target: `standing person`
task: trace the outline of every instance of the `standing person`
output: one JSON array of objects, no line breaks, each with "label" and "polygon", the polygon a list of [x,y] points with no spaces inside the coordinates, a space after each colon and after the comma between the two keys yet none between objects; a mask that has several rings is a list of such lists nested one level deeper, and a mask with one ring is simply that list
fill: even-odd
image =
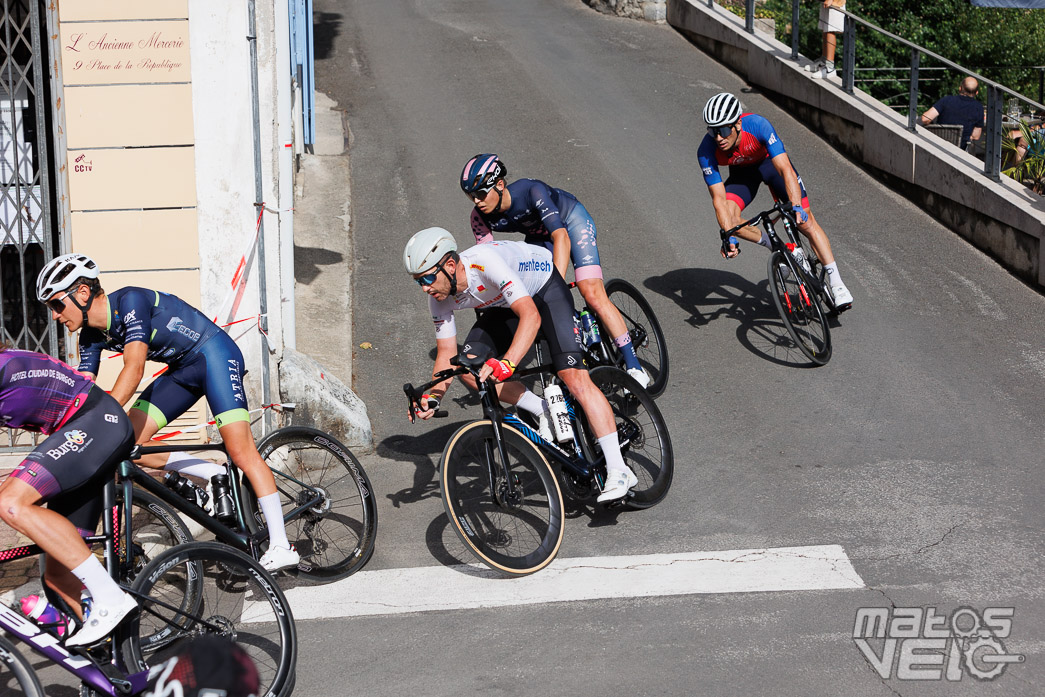
[{"label": "standing person", "polygon": [[519,179],[510,184],[506,183],[507,168],[496,154],[481,154],[469,159],[461,173],[460,187],[475,205],[469,222],[478,244],[493,241],[492,232],[522,232],[527,243],[544,246],[551,251],[555,266],[561,277],[565,278],[568,264],[572,259],[577,284],[585,301],[594,311],[612,336],[624,359],[627,373],[645,388],[651,380],[640,365],[624,320],[606,294],[596,241],[596,228],[593,220],[581,203],[570,193],[533,179]]},{"label": "standing person", "polygon": [[[813,217],[804,185],[786,152],[782,142],[769,121],[760,115],[742,112],[740,102],[733,94],[723,92],[714,96],[706,104],[703,114],[708,129],[698,149],[698,159],[721,229],[730,229],[744,221],[740,213],[753,199],[761,183],[767,183],[775,200],[790,201],[799,231],[809,239],[827,274],[826,285],[839,312],[849,309],[853,302],[853,297],[841,278],[826,234]],[[771,248],[767,233],[748,225],[736,233],[739,237]],[[724,243],[721,253],[728,260],[740,253],[736,245]],[[724,183],[719,170],[719,166],[729,166],[729,174]]]},{"label": "standing person", "polygon": [[920,117],[922,126],[926,126],[934,122],[944,125],[959,125],[963,127],[960,148],[966,149],[970,140],[980,140],[984,126],[984,107],[978,98],[978,81],[971,76],[963,79],[957,95],[949,95],[940,99]]},{"label": "standing person", "polygon": [[[54,319],[62,322],[70,332],[79,331],[80,369],[93,379],[98,374],[102,349],[123,352],[123,366],[110,393],[123,406],[132,398],[143,377],[146,359],[166,363],[170,368],[150,383],[128,413],[138,443],[148,442],[153,435],[205,395],[231,460],[247,477],[257,495],[269,531],[269,548],[259,561],[266,570],[273,571],[298,565],[299,555],[287,539],[281,505],[273,475],[257,451],[250,428],[248,407],[242,384],[245,363],[236,342],[198,310],[173,295],[131,286],[106,294],[98,281],[99,269],[94,261],[81,254],[66,254],[50,261],[37,278],[37,296],[51,308]],[[162,454],[144,457],[139,463],[147,467],[162,468],[210,480],[225,469],[212,462],[173,452],[168,459]]]},{"label": "standing person", "polygon": [[[509,379],[535,342],[538,330],[543,327],[556,373],[582,407],[605,457],[607,476],[598,503],[622,499],[637,482],[637,477],[624,461],[619,444],[614,414],[604,394],[593,384],[584,365],[581,343],[573,322],[573,302],[571,292],[553,264],[551,253],[543,247],[516,242],[501,241],[478,245],[457,253],[457,243],[447,230],[433,226],[413,235],[403,251],[406,269],[427,295],[435,327],[437,352],[432,375],[451,367],[450,359],[459,354],[454,311],[471,308],[482,309],[466,338],[463,351],[478,357],[490,356],[478,375],[481,382],[492,376],[497,383]],[[517,381],[498,386],[498,398],[536,415],[548,409],[542,400]],[[431,418],[454,378],[448,378],[421,398],[427,410],[410,413],[410,417]],[[475,388],[469,375],[465,382]]]},{"label": "standing person", "polygon": [[118,403],[88,377],[50,356],[0,346],[0,425],[41,433],[47,436],[0,485],[0,519],[29,538],[45,551],[44,583],[61,597],[82,620],[81,589],[85,586],[92,599],[92,610],[87,622],[64,643],[69,646],[91,645],[106,637],[137,605],[134,599],[122,590],[88,548],[82,536],[94,534],[103,509],[102,490],[106,482],[112,480],[118,463],[128,456],[135,440],[130,421]]},{"label": "standing person", "polygon": [[822,42],[822,55],[808,69],[812,70],[814,79],[823,79],[835,76],[836,34],[844,32],[845,15],[838,10],[845,10],[845,0],[823,0],[820,10],[819,21],[819,29],[823,33]]}]

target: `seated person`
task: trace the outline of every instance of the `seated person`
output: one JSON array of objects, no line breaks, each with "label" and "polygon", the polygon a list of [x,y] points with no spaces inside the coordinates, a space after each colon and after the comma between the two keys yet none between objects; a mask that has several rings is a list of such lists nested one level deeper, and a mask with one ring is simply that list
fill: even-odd
[{"label": "seated person", "polygon": [[959,94],[945,96],[920,116],[921,124],[926,126],[933,122],[943,125],[959,125],[963,127],[960,148],[966,149],[970,140],[980,140],[984,126],[984,107],[977,97],[978,93],[978,81],[972,77],[966,77],[960,85]]}]

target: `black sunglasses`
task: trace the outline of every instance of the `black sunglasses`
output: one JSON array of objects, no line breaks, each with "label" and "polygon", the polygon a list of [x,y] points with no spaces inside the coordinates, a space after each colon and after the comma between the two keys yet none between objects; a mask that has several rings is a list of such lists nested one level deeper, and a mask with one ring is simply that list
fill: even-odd
[{"label": "black sunglasses", "polygon": [[68,291],[63,295],[49,299],[45,303],[48,307],[56,313],[61,314],[65,308],[65,299],[74,293],[76,289],[75,288]]},{"label": "black sunglasses", "polygon": [[728,138],[732,132],[737,122],[727,125],[714,127],[710,125],[707,129],[708,133],[712,135],[713,137]]},{"label": "black sunglasses", "polygon": [[488,186],[490,187],[476,189],[471,192],[465,192],[469,200],[484,200],[493,189],[495,185]]},{"label": "black sunglasses", "polygon": [[439,272],[443,270],[446,262],[451,257],[448,257],[437,264],[434,268],[432,272],[416,278],[414,280],[421,287],[433,285],[437,279]]}]

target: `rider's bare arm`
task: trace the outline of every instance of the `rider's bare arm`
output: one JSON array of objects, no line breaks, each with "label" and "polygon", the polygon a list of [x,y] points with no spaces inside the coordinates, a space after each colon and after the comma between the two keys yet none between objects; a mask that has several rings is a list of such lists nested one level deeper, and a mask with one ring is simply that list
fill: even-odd
[{"label": "rider's bare arm", "polygon": [[571,245],[568,233],[565,228],[559,228],[551,232],[551,237],[553,244],[553,263],[561,276],[565,279],[567,269],[570,259]]},{"label": "rider's bare arm", "polygon": [[[727,230],[743,222],[738,205],[728,200],[724,184],[720,182],[708,186],[716,216],[720,228]],[[747,226],[737,231],[736,235],[751,242],[758,242],[761,238],[761,231],[751,226]]]},{"label": "rider's bare arm", "polygon": [[123,367],[116,380],[110,394],[123,406],[132,398],[143,378],[148,349],[148,344],[140,341],[127,343],[123,352]]}]

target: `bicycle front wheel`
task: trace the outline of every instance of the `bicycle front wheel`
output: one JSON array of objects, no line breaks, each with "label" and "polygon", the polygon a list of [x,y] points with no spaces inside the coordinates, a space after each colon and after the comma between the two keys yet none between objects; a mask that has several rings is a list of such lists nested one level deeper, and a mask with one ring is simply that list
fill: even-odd
[{"label": "bicycle front wheel", "polygon": [[665,422],[654,400],[635,380],[620,369],[601,366],[590,371],[591,380],[607,398],[613,412],[622,454],[626,463],[638,477],[638,482],[628,493],[624,501],[625,506],[632,509],[645,509],[657,504],[666,496],[673,478],[673,449]]},{"label": "bicycle front wheel", "polygon": [[[191,533],[178,514],[168,505],[150,492],[135,488],[132,492],[132,515],[129,528],[132,538],[128,540],[125,534],[119,539],[120,579],[126,583],[132,582],[146,565],[163,551],[193,540]],[[117,487],[116,501],[122,514],[123,494],[123,487]],[[127,531],[127,525],[123,524],[121,531]]]},{"label": "bicycle front wheel", "polygon": [[[362,567],[372,555],[376,539],[377,509],[372,486],[362,466],[350,450],[328,434],[312,428],[291,426],[273,431],[259,443],[258,450],[273,472],[283,508],[288,538],[301,556],[301,562],[291,572],[309,581],[330,582],[347,577]],[[253,491],[246,485],[243,489],[244,510],[253,512],[255,521],[263,530],[264,520]]]},{"label": "bicycle front wheel", "polygon": [[[620,312],[631,337],[633,346],[638,360],[650,378],[650,383],[645,389],[653,397],[660,396],[666,387],[669,370],[669,360],[663,332],[651,307],[644,297],[633,285],[622,279],[610,279],[606,284],[607,295]],[[603,339],[612,345],[612,338],[604,335]],[[622,360],[619,367],[624,368]]]},{"label": "bicycle front wheel", "polygon": [[794,342],[807,358],[817,365],[824,365],[829,361],[831,354],[831,343],[828,323],[813,286],[806,278],[797,278],[785,261],[783,253],[778,250],[769,255],[768,272],[773,300],[778,312]]},{"label": "bicycle front wheel", "polygon": [[257,667],[261,688],[258,696],[281,697],[291,684],[297,656],[297,637],[290,606],[275,580],[254,560],[227,545],[210,542],[194,542],[176,547],[159,554],[139,575],[130,590],[141,607],[137,633],[139,637],[165,637],[163,642],[136,640],[124,642],[125,661],[132,666],[154,666],[181,652],[187,642],[201,635],[212,634],[236,641],[249,655]]},{"label": "bicycle front wheel", "polygon": [[441,475],[444,506],[452,527],[460,539],[479,560],[492,569],[513,576],[531,574],[545,567],[556,555],[563,537],[563,502],[557,479],[544,457],[526,437],[512,427],[500,426],[508,462],[503,464],[491,421],[484,420],[466,424],[451,437],[444,450],[441,462]]},{"label": "bicycle front wheel", "polygon": [[29,662],[6,637],[0,636],[0,697],[44,697],[44,692],[36,674]]}]

